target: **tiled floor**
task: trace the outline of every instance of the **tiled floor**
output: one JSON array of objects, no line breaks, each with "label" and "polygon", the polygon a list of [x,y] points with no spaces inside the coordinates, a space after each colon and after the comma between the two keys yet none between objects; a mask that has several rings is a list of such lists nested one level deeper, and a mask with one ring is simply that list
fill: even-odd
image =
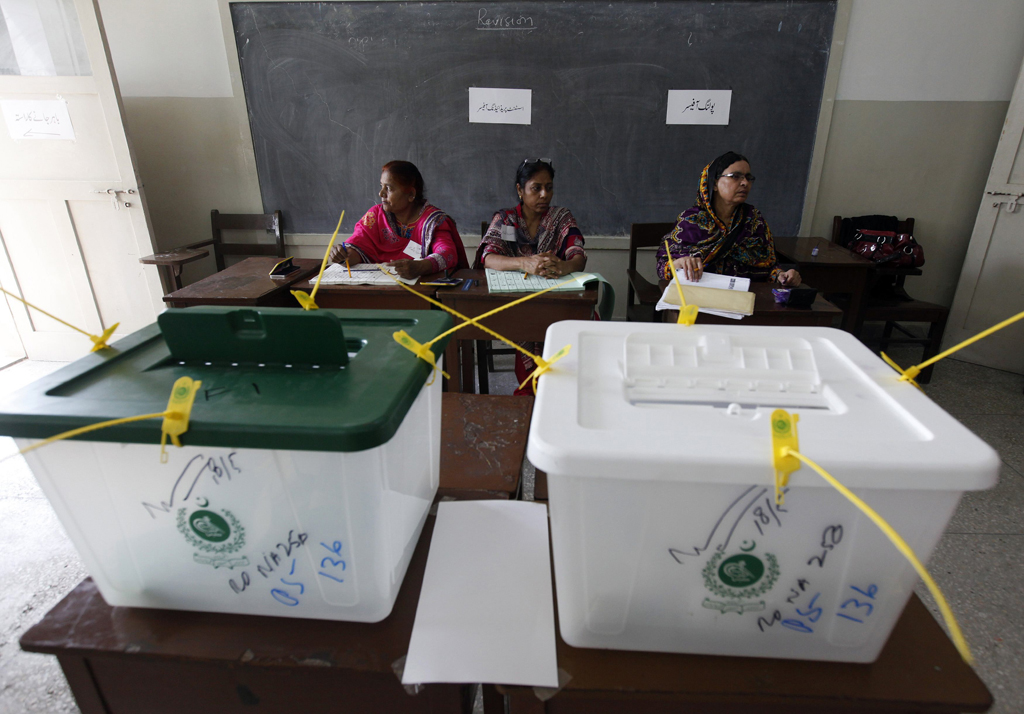
[{"label": "tiled floor", "polygon": [[[929,566],[957,614],[976,657],[978,671],[995,696],[997,714],[1020,714],[1024,707],[1024,535],[1024,377],[951,360],[940,363],[926,391],[935,401],[1000,451],[1003,463],[1000,485],[991,491],[966,494]],[[20,652],[16,640],[85,575],[84,569],[23,461],[17,456],[0,462],[0,582],[5,583],[0,591],[0,714],[28,712],[75,712],[76,708],[54,658]],[[0,371],[0,396],[41,376],[60,365],[22,362]],[[507,370],[491,376],[491,393],[511,393],[513,379],[509,365],[499,362]],[[0,436],[0,459],[14,452],[13,441]],[[902,364],[913,364],[918,352],[891,354]],[[930,603],[929,595],[921,588],[922,597]]]}]

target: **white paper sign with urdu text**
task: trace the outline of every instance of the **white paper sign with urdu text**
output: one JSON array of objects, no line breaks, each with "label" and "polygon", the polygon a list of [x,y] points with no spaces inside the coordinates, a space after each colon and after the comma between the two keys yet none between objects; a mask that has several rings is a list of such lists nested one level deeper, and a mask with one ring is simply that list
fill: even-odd
[{"label": "white paper sign with urdu text", "polygon": [[669,90],[668,95],[666,124],[671,125],[729,125],[732,90]]},{"label": "white paper sign with urdu text", "polygon": [[62,98],[53,100],[1,100],[0,105],[10,134],[13,139],[31,139],[74,140],[75,136],[66,102]]},{"label": "white paper sign with urdu text", "polygon": [[532,89],[485,88],[469,87],[469,123],[513,124],[524,125],[531,125],[532,105]]}]

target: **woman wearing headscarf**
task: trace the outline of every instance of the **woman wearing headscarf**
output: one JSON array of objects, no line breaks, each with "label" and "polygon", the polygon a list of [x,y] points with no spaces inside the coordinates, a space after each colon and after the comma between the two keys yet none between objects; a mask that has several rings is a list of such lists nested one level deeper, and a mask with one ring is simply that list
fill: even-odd
[{"label": "woman wearing headscarf", "polygon": [[[788,287],[800,285],[800,274],[794,269],[784,271],[778,266],[770,229],[762,214],[746,201],[755,177],[751,174],[748,160],[743,156],[730,151],[715,159],[702,171],[696,205],[680,213],[675,227],[666,237],[676,270],[690,280],[698,281],[705,270],[716,273],[750,278],[756,280],[772,280]],[[664,279],[671,279],[664,241],[657,252],[658,275]]]}]

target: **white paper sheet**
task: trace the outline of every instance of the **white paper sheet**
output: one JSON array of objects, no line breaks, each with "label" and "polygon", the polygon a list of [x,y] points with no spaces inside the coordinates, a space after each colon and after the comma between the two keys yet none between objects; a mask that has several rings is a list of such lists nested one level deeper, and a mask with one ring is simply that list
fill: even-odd
[{"label": "white paper sheet", "polygon": [[66,101],[62,99],[53,100],[0,100],[0,107],[5,118],[9,133],[13,139],[58,140],[74,140],[75,136]]},{"label": "white paper sheet", "polygon": [[[351,278],[349,274],[349,269],[342,263],[331,263],[325,269],[320,281],[321,285],[341,284],[356,285],[394,285],[394,279],[410,285],[415,284],[419,278],[406,279],[399,277],[391,267],[383,266],[390,275],[386,275],[379,269],[382,264],[358,264],[351,267]],[[317,276],[313,276],[309,279],[315,283]]]},{"label": "white paper sheet", "polygon": [[495,501],[440,502],[402,681],[404,685],[435,682],[466,683],[480,682],[547,687],[558,687],[547,511],[542,503]]},{"label": "white paper sheet", "polygon": [[668,90],[666,125],[729,125],[732,90]]},{"label": "white paper sheet", "polygon": [[527,125],[531,124],[532,110],[532,89],[491,88],[469,87],[469,123],[489,123]]}]

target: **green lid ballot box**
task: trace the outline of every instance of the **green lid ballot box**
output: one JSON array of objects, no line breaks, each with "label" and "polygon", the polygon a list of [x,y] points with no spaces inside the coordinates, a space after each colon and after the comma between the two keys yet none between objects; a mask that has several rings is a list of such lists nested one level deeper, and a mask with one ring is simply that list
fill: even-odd
[{"label": "green lid ballot box", "polygon": [[[46,445],[25,457],[108,604],[117,605],[375,622],[389,615],[439,482],[441,378],[431,379],[431,366],[394,341],[393,333],[402,329],[420,343],[434,338],[452,325],[448,314],[429,311],[358,311],[199,307],[163,312],[156,323],[119,341],[111,349],[93,353],[18,392],[0,404],[0,434],[13,435],[21,449],[42,438],[101,421],[165,411],[174,381],[185,375],[201,382],[181,448],[167,444],[168,462],[160,463],[161,418],[127,423]],[[441,340],[433,349],[439,356],[446,343]]]},{"label": "green lid ballot box", "polygon": [[775,409],[798,415],[799,451],[837,478],[889,522],[924,561],[932,554],[964,491],[991,488],[996,482],[1000,460],[993,450],[846,332],[825,328],[719,326],[567,321],[552,325],[546,335],[545,358],[568,344],[572,349],[540,382],[527,446],[530,462],[547,472],[553,556],[561,635],[572,646],[725,655],[870,662],[878,655],[918,580],[916,572],[874,523],[808,466],[791,474],[783,505],[775,504],[772,437]]}]

